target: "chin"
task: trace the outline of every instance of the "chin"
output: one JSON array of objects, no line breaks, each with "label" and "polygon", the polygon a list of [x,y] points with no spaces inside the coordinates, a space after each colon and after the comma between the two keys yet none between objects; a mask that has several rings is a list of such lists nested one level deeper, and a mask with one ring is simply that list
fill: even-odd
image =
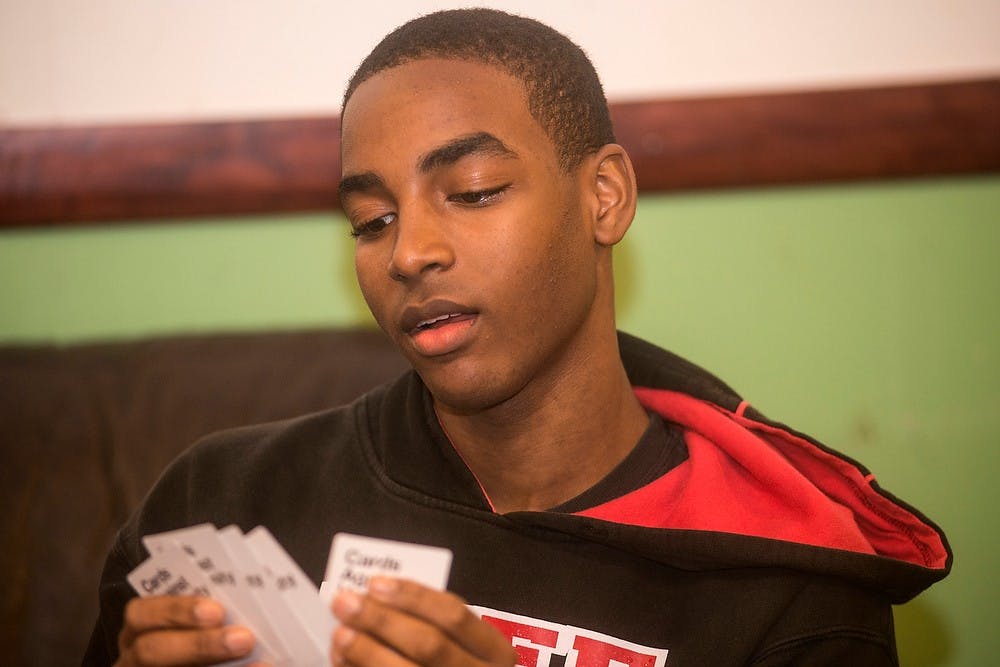
[{"label": "chin", "polygon": [[474,414],[494,407],[506,401],[516,394],[516,389],[510,387],[516,383],[504,382],[500,373],[480,372],[467,373],[459,369],[445,368],[438,368],[431,370],[417,368],[418,373],[437,403],[446,406],[448,410],[460,414]]}]

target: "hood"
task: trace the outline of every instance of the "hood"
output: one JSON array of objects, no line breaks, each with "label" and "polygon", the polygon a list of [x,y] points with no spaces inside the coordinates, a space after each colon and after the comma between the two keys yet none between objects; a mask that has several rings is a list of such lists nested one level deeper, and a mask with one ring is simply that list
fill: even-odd
[{"label": "hood", "polygon": [[[880,591],[899,604],[949,573],[953,557],[942,531],[926,517],[879,487],[872,474],[859,464],[804,435],[765,418],[720,380],[693,364],[631,336],[619,334],[622,357],[640,403],[683,428],[689,458],[653,482],[626,495],[576,514],[590,525],[582,530],[593,538],[687,569],[757,566],[788,567],[845,578]],[[535,513],[530,522],[562,531],[570,523]]]}]

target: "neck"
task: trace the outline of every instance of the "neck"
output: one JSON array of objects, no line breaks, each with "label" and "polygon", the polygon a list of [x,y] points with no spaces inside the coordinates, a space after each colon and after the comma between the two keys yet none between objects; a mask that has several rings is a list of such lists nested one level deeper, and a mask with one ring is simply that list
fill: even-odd
[{"label": "neck", "polygon": [[436,403],[438,416],[452,442],[483,487],[495,510],[501,513],[520,510],[544,510],[570,500],[595,484],[623,460],[636,444],[648,424],[648,418],[632,391],[618,352],[616,335],[612,329],[599,354],[570,360],[549,377],[535,378],[531,385],[501,404],[472,414],[461,414]]}]

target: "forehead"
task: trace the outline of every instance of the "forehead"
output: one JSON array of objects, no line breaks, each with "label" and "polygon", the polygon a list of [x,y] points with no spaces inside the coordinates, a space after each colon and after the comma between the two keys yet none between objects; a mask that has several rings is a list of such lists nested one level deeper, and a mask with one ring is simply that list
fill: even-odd
[{"label": "forehead", "polygon": [[410,164],[421,154],[457,137],[484,132],[495,136],[518,153],[543,159],[555,156],[555,150],[548,136],[528,111],[527,96],[522,83],[499,68],[476,62],[445,59],[420,59],[382,71],[359,85],[345,107],[342,126],[342,153],[344,173],[377,169],[378,163],[395,161]]}]

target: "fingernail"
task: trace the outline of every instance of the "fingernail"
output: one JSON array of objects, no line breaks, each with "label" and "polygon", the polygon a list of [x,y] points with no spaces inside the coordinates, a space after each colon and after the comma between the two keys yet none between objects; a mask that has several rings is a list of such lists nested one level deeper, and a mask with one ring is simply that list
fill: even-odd
[{"label": "fingernail", "polygon": [[354,616],[360,610],[362,603],[361,597],[357,593],[347,590],[338,594],[334,601],[333,607],[335,615],[341,618],[346,618]]},{"label": "fingernail", "polygon": [[341,652],[349,646],[354,640],[357,632],[343,625],[338,627],[334,633],[333,642],[334,649],[339,652]]},{"label": "fingernail", "polygon": [[240,627],[234,627],[226,630],[223,638],[223,642],[227,649],[234,653],[239,653],[244,652],[252,648],[255,642],[253,634],[248,629]]},{"label": "fingernail", "polygon": [[395,579],[384,577],[371,577],[369,584],[369,591],[386,597],[394,595],[399,589],[399,582]]},{"label": "fingernail", "polygon": [[210,600],[202,600],[197,602],[193,610],[194,615],[198,622],[206,625],[220,623],[224,617],[224,611],[220,605]]}]

